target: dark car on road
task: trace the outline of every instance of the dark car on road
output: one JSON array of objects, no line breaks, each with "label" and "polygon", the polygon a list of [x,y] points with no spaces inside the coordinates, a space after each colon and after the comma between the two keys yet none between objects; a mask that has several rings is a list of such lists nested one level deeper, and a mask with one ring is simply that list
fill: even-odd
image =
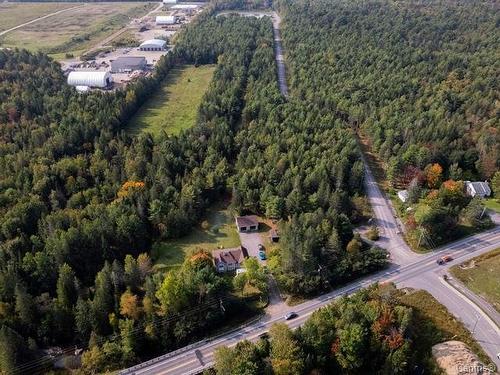
[{"label": "dark car on road", "polygon": [[290,312],[286,314],[285,314],[284,318],[286,319],[284,320],[290,320],[295,318],[299,315],[298,314],[294,312]]}]

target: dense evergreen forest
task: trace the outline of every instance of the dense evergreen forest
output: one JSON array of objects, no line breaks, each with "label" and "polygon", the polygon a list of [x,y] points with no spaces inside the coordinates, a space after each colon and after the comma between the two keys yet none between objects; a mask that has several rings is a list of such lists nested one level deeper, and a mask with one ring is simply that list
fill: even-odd
[{"label": "dense evergreen forest", "polygon": [[373,287],[361,291],[350,297],[344,297],[317,311],[303,325],[293,332],[285,323],[277,323],[271,328],[267,337],[260,338],[256,343],[241,341],[234,348],[221,347],[216,350],[214,369],[205,371],[204,375],[251,375],[266,374],[289,375],[316,374],[389,374],[440,373],[431,360],[431,346],[442,338],[442,333],[431,325],[422,324],[422,316],[411,307],[406,304],[404,294],[399,291],[384,291]]},{"label": "dense evergreen forest", "polygon": [[416,169],[423,169],[430,163],[438,163],[444,168],[446,176],[458,180],[490,178],[500,166],[499,141],[499,80],[500,62],[497,43],[500,38],[498,4],[493,2],[455,1],[388,1],[370,2],[341,0],[295,1],[281,0],[278,7],[284,21],[283,34],[293,96],[343,114],[371,140],[373,148],[388,165],[389,176],[396,182],[401,175]]},{"label": "dense evergreen forest", "polygon": [[[363,193],[363,169],[353,128],[369,136],[376,151],[388,162],[393,179],[404,173],[416,187],[415,203],[424,198],[417,223],[433,229],[433,223],[465,209],[474,224],[481,206],[457,194],[461,185],[449,179],[488,178],[498,167],[498,89],[498,59],[494,60],[497,22],[486,4],[459,3],[454,7],[337,1],[281,1],[276,5],[285,20],[284,36],[292,95],[286,101],[278,91],[270,20],[238,17],[214,17],[218,9],[243,6],[242,2],[214,2],[177,37],[175,50],[160,60],[152,77],[141,79],[124,90],[80,95],[68,86],[58,64],[42,54],[32,54],[24,50],[0,51],[0,371],[30,372],[50,362],[40,349],[54,346],[83,347],[82,374],[115,369],[186,344],[233,317],[248,313],[245,303],[232,293],[233,285],[215,272],[208,248],[188,258],[180,269],[165,274],[154,272],[149,254],[152,242],[184,236],[202,217],[207,207],[229,194],[234,213],[257,213],[280,221],[282,240],[267,262],[282,288],[290,294],[310,295],[386,266],[386,251],[366,245],[351,229],[368,213]],[[196,125],[176,136],[130,138],[122,129],[141,104],[158,88],[173,66],[183,64],[218,64],[213,79],[201,103]],[[373,353],[378,368],[401,363],[411,350],[411,335],[405,332],[409,313],[400,306],[375,299],[373,312],[354,328],[354,321],[332,333],[331,340],[363,331],[364,337],[352,341],[362,355],[366,354],[358,344],[381,338],[381,331],[364,331],[384,310],[392,319]],[[337,344],[334,360],[320,354],[310,363],[297,363],[297,369],[351,369],[353,352]],[[365,294],[331,309],[332,315],[363,305],[371,302]],[[302,335],[276,329],[285,340],[302,340]],[[314,353],[311,343],[295,352]],[[449,209],[448,213],[436,209],[434,201]],[[258,271],[256,284],[263,283]]]},{"label": "dense evergreen forest", "polygon": [[[122,91],[80,95],[67,85],[58,65],[42,54],[32,54],[24,50],[0,51],[0,161],[1,239],[0,270],[0,369],[27,372],[50,363],[40,350],[55,345],[88,347],[82,358],[82,373],[114,369],[185,344],[231,317],[245,314],[246,306],[231,293],[232,285],[216,274],[209,254],[202,252],[189,257],[181,268],[165,275],[153,272],[148,254],[152,241],[183,236],[199,221],[208,206],[229,192],[235,212],[251,211],[279,219],[293,217],[286,227],[282,251],[274,255],[274,269],[290,293],[316,293],[318,289],[386,265],[384,251],[364,247],[353,235],[350,221],[359,219],[361,210],[354,207],[355,194],[361,193],[362,170],[352,137],[329,113],[309,104],[285,103],[277,88],[270,20],[214,16],[214,5],[180,34],[174,51],[160,61],[152,78],[142,79]],[[155,140],[148,134],[132,139],[121,130],[134,112],[160,84],[171,68],[177,63],[217,64],[214,78],[200,106],[198,120],[194,127],[175,137],[164,135]],[[349,242],[353,242],[352,251],[345,251]],[[290,283],[286,277],[295,275]]]}]

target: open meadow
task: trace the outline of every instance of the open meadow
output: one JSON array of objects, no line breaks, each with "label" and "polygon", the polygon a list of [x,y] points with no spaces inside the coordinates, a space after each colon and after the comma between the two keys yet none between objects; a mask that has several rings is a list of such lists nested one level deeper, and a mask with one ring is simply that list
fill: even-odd
[{"label": "open meadow", "polygon": [[499,280],[498,278],[500,274],[500,249],[495,250],[475,258],[459,266],[455,266],[451,268],[451,273],[471,290],[490,302],[495,309],[500,312],[500,295]]},{"label": "open meadow", "polygon": [[167,270],[181,266],[187,256],[201,249],[209,251],[219,248],[230,248],[240,246],[240,240],[233,217],[229,210],[225,207],[221,206],[217,206],[208,211],[206,217],[199,227],[193,228],[188,235],[181,238],[156,243],[153,247],[153,255],[157,269],[162,270]]},{"label": "open meadow", "polygon": [[157,135],[164,131],[170,134],[177,134],[182,130],[193,126],[196,120],[199,105],[205,92],[210,84],[215,67],[214,65],[208,65],[196,67],[191,65],[175,68],[169,73],[165,83],[139,110],[131,120],[127,129],[130,133],[135,134],[142,132],[147,132]]},{"label": "open meadow", "polygon": [[16,3],[4,2],[0,4],[0,32],[17,26],[22,24],[58,11],[65,9],[71,8],[78,5],[77,3],[68,2],[66,3]]},{"label": "open meadow", "polygon": [[[69,10],[16,29],[0,37],[0,44],[4,47],[20,47],[35,51],[41,51],[53,54],[61,53],[78,54],[94,46],[109,35],[126,26],[132,19],[141,17],[154,8],[156,4],[150,3],[126,2],[118,2],[114,3],[70,3],[68,7],[76,7]],[[15,4],[14,8],[10,8],[9,12],[14,12],[17,7],[24,8],[24,4]]]}]

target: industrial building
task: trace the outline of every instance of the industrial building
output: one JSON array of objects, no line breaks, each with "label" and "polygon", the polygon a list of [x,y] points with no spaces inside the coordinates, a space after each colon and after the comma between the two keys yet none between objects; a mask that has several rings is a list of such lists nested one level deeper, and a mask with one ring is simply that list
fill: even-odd
[{"label": "industrial building", "polygon": [[171,9],[176,10],[193,10],[198,8],[198,5],[194,4],[179,4],[171,7]]},{"label": "industrial building", "polygon": [[136,70],[142,70],[146,68],[147,62],[145,56],[121,56],[111,62],[111,73],[127,73]]},{"label": "industrial building", "polygon": [[174,16],[156,16],[156,25],[172,25],[176,23],[176,17]]},{"label": "industrial building", "polygon": [[163,0],[163,2],[162,0],[163,4],[177,4],[177,0]]},{"label": "industrial building", "polygon": [[112,77],[110,73],[106,71],[74,71],[69,73],[67,83],[72,86],[83,86],[104,88],[109,87],[112,83]]},{"label": "industrial building", "polygon": [[164,51],[166,48],[166,42],[165,40],[157,39],[150,39],[152,40],[147,40],[142,43],[139,47],[139,50],[144,51]]}]

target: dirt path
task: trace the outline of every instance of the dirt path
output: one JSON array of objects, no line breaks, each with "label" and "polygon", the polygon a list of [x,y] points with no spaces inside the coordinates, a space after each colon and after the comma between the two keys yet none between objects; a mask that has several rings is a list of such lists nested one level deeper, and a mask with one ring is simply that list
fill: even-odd
[{"label": "dirt path", "polygon": [[41,17],[36,18],[32,20],[0,32],[0,36],[2,36],[10,32],[28,25],[39,21],[59,14],[65,12],[78,8],[85,6],[85,4],[81,4],[79,5],[65,9],[54,12]]}]

